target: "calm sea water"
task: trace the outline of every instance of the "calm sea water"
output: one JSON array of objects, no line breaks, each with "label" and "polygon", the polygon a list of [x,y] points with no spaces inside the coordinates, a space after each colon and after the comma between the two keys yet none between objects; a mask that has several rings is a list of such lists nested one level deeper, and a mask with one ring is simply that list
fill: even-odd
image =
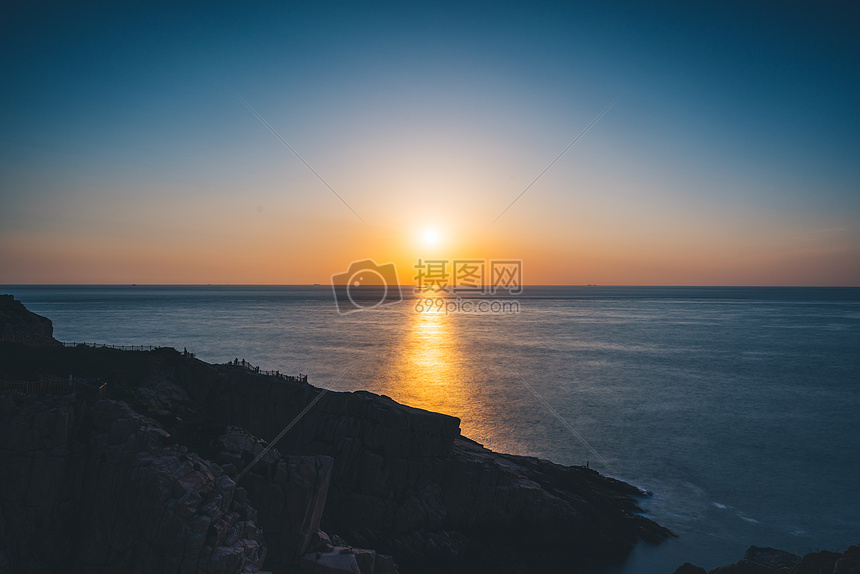
[{"label": "calm sea water", "polygon": [[645,505],[649,515],[681,536],[656,548],[639,546],[620,573],[670,573],[685,560],[709,568],[738,560],[748,545],[772,546],[801,553],[817,549],[841,550],[860,539],[860,288],[688,288],[532,287],[516,298],[520,313],[417,313],[411,292],[401,304],[338,316],[330,287],[3,286],[0,292],[13,294],[32,310],[52,319],[58,340],[185,347],[210,363],[243,358],[262,368],[309,375],[310,383],[340,390],[368,389],[408,404],[459,416],[463,433],[495,450],[590,466],[655,492]]}]

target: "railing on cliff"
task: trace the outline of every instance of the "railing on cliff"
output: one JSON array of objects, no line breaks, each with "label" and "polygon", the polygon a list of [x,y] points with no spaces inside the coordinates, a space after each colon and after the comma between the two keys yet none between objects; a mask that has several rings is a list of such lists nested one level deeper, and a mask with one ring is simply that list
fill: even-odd
[{"label": "railing on cliff", "polygon": [[[96,348],[113,349],[127,351],[151,351],[170,347],[147,345],[116,345],[87,342],[48,342],[27,337],[13,337],[0,332],[0,342],[15,342],[30,346],[45,347],[60,347],[73,348],[81,346]],[[258,366],[254,366],[249,362],[237,359],[226,364],[241,367],[252,373],[272,377],[285,382],[294,382],[307,383],[307,375],[288,375],[276,370],[263,370]],[[182,353],[185,358],[195,358],[195,354],[184,349]]]},{"label": "railing on cliff", "polygon": [[150,351],[162,348],[164,347],[145,345],[115,345],[95,343],[79,342],[64,342],[62,346],[69,347],[73,347],[84,346],[94,348],[104,348],[131,351]]},{"label": "railing on cliff", "polygon": [[49,342],[44,340],[44,337],[34,337],[30,335],[15,335],[14,333],[10,334],[4,332],[0,332],[0,342],[8,342],[19,343],[30,346],[59,346],[63,343],[57,342]]},{"label": "railing on cliff", "polygon": [[70,377],[70,379],[53,378],[41,379],[33,381],[11,382],[0,381],[0,392],[16,392],[29,395],[50,394],[69,394],[73,393],[86,398],[99,399],[103,398],[108,384],[100,381],[88,381]]},{"label": "railing on cliff", "polygon": [[292,382],[307,383],[307,375],[297,374],[299,375],[288,375],[276,370],[261,370],[259,366],[254,366],[249,362],[237,358],[227,363],[228,365],[240,367],[252,373],[276,378],[286,382]]},{"label": "railing on cliff", "polygon": [[[88,342],[71,342],[47,341],[44,337],[40,338],[30,336],[0,333],[0,342],[10,342],[23,344],[27,346],[44,347],[59,347],[61,346],[69,348],[84,346],[94,348],[104,348],[133,351],[150,351],[162,348],[161,346],[145,345],[116,345]],[[187,354],[193,357],[193,354]]]}]

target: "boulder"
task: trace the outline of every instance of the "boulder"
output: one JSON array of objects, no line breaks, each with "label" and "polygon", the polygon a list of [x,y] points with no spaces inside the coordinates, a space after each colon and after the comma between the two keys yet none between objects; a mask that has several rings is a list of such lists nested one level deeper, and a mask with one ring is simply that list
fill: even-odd
[{"label": "boulder", "polygon": [[792,569],[790,574],[833,574],[836,562],[841,556],[840,554],[827,551],[820,551],[805,555]]},{"label": "boulder", "polygon": [[854,545],[849,547],[838,560],[834,566],[833,574],[860,574],[860,545]]},{"label": "boulder", "polygon": [[684,563],[679,567],[675,570],[674,574],[707,574],[707,571],[703,568],[694,565],[690,563]]}]

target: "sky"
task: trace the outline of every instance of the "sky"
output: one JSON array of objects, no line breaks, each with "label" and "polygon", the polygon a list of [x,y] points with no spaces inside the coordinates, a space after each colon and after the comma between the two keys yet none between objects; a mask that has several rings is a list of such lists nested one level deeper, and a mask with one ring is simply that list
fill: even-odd
[{"label": "sky", "polygon": [[321,1],[266,3],[23,3],[3,10],[0,42],[0,284],[325,284],[355,261],[394,262],[400,284],[414,283],[417,260],[521,260],[526,284],[699,285],[860,285],[860,11],[846,3],[595,3],[487,2],[366,3]]}]

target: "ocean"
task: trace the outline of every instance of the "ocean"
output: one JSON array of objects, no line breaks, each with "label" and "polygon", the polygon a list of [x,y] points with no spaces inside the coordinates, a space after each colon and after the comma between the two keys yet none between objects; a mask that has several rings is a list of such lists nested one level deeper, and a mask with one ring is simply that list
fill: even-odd
[{"label": "ocean", "polygon": [[342,391],[364,389],[391,397],[403,403],[460,417],[462,433],[494,450],[544,458],[568,465],[584,464],[653,492],[643,503],[647,515],[680,535],[656,548],[641,544],[617,574],[669,573],[686,560],[708,569],[738,560],[749,545],[771,546],[801,554],[819,549],[842,550],[860,539],[860,288],[811,288],[529,287],[482,310],[452,298],[437,312],[416,312],[423,299],[406,287],[401,302],[340,316],[330,286],[11,286],[0,286],[0,293],[11,293],[33,311],[53,320],[55,337],[62,341],[183,347],[209,363],[244,359],[264,369],[307,375],[310,384]]}]

